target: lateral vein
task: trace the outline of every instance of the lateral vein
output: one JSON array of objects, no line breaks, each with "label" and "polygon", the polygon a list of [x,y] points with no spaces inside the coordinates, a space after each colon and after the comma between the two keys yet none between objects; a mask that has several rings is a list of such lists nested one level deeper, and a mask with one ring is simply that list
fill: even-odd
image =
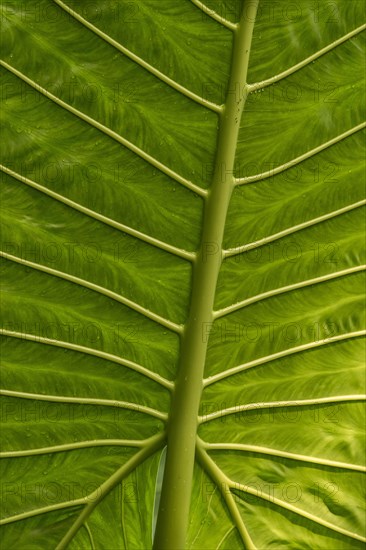
[{"label": "lateral vein", "polygon": [[35,448],[30,449],[16,450],[0,452],[0,458],[12,458],[47,454],[90,448],[108,446],[115,446],[134,447],[139,448],[144,445],[144,440],[134,440],[112,439],[107,439],[103,440],[98,440],[82,441],[73,443]]},{"label": "lateral vein", "polygon": [[198,0],[191,0],[191,2],[203,12],[216,21],[220,23],[224,26],[233,31],[237,30],[238,24],[232,22],[221,16],[216,12],[207,6],[202,2]]},{"label": "lateral vein", "polygon": [[364,24],[341,37],[313,54],[302,61],[298,63],[286,70],[272,77],[256,83],[250,84],[248,87],[250,92],[266,87],[281,80],[308,65],[323,55],[337,47],[339,45],[350,39],[360,33],[366,29],[366,24]]},{"label": "lateral vein", "polygon": [[91,546],[91,550],[96,550],[96,547],[93,538],[92,533],[88,525],[87,521],[85,521],[84,526],[84,527],[87,532],[88,536]]},{"label": "lateral vein", "polygon": [[362,465],[348,463],[335,461],[319,457],[308,456],[270,448],[253,445],[228,443],[205,443],[205,449],[210,450],[229,450],[246,452],[274,456],[302,462],[308,462],[311,464],[317,464],[334,468],[340,468],[355,471],[366,472],[366,467]]},{"label": "lateral vein", "polygon": [[232,494],[229,488],[231,481],[221,470],[204,449],[204,445],[201,439],[197,435],[197,444],[196,448],[197,452],[197,457],[203,469],[212,480],[218,488],[239,533],[246,550],[258,550],[254,544],[244,523]]},{"label": "lateral vein", "polygon": [[366,200],[361,200],[321,216],[308,220],[307,221],[288,228],[284,230],[261,239],[235,248],[226,249],[223,253],[225,258],[234,256],[253,249],[260,247],[289,235],[322,222],[358,208],[366,204]]},{"label": "lateral vein", "polygon": [[55,103],[106,135],[118,142],[141,158],[185,187],[193,191],[200,196],[207,196],[207,191],[194,184],[177,173],[156,159],[128,140],[102,124],[88,115],[80,111],[56,96],[39,85],[22,73],[1,59],[0,64],[5,68],[49,99]]},{"label": "lateral vein", "polygon": [[27,511],[16,515],[10,516],[0,520],[0,525],[4,525],[39,515],[46,513],[76,506],[84,505],[85,503],[84,497],[70,501],[63,502]]},{"label": "lateral vein", "polygon": [[270,177],[272,177],[312,157],[335,144],[348,137],[365,128],[366,128],[366,121],[356,126],[337,136],[313,149],[281,165],[262,173],[242,178],[236,178],[235,185],[238,186],[264,180]]},{"label": "lateral vein", "polygon": [[4,252],[0,250],[0,256],[10,261],[21,264],[71,282],[78,285],[89,289],[97,293],[108,297],[139,313],[145,317],[177,333],[181,333],[183,329],[182,325],[179,325],[168,320],[140,305],[110,290],[88,281],[67,273],[30,261],[24,259]]},{"label": "lateral vein", "polygon": [[0,335],[22,339],[43,344],[62,348],[97,357],[126,367],[156,382],[166,388],[171,390],[174,384],[160,375],[149,370],[142,366],[127,359],[99,350],[68,342],[48,338],[36,335],[3,329],[0,329]]},{"label": "lateral vein", "polygon": [[97,505],[124,479],[138,466],[163,446],[166,438],[166,434],[158,434],[148,439],[144,447],[142,448],[117,470],[91,494],[84,500],[88,501],[84,509],[64,536],[57,546],[55,550],[62,550],[66,549],[70,542],[78,531],[88,518]]},{"label": "lateral vein", "polygon": [[76,397],[60,396],[43,394],[31,393],[19,391],[0,389],[0,395],[24,399],[62,403],[69,403],[93,405],[97,405],[121,408],[149,415],[164,421],[167,419],[167,414],[156,410],[149,407],[133,403],[123,401],[106,399],[92,398]]},{"label": "lateral vein", "polygon": [[199,417],[199,423],[202,424],[228,415],[255,410],[255,411],[264,409],[273,408],[302,407],[313,405],[332,404],[342,402],[362,401],[366,400],[366,395],[342,395],[338,396],[309,399],[300,399],[296,401],[284,401],[262,402],[237,405],[216,411]]},{"label": "lateral vein", "polygon": [[310,350],[326,345],[349,339],[361,337],[366,335],[366,330],[361,330],[342,334],[324,339],[297,346],[266,356],[260,358],[227,370],[207,378],[204,381],[204,387],[206,387],[221,380],[244,371],[278,359],[283,357]]},{"label": "lateral vein", "polygon": [[233,526],[231,527],[230,527],[219,542],[217,546],[216,550],[219,550],[221,546],[232,532],[236,528]]},{"label": "lateral vein", "polygon": [[165,434],[158,434],[146,440],[146,445],[142,448],[92,493],[82,498],[50,505],[44,507],[38,508],[12,516],[0,520],[0,525],[4,525],[46,513],[76,506],[85,506],[78,518],[58,546],[56,550],[60,550],[66,547],[63,543],[64,539],[70,540],[87,518],[95,507],[112,489],[138,465],[160,447],[165,438]]},{"label": "lateral vein", "polygon": [[5,166],[0,164],[0,170],[21,182],[35,189],[40,192],[45,194],[66,205],[73,209],[78,211],[109,226],[128,234],[148,244],[182,258],[188,260],[193,261],[196,255],[194,252],[190,252],[179,248],[154,238],[142,232],[118,222],[71,200],[24,176],[12,170]]},{"label": "lateral vein", "polygon": [[249,305],[261,301],[270,297],[286,293],[295,290],[330,280],[343,277],[366,269],[366,265],[361,265],[335,272],[311,279],[306,280],[265,292],[223,308],[214,312],[214,319],[221,318],[235,311],[240,310]]},{"label": "lateral vein", "polygon": [[193,92],[169,77],[153,66],[129,50],[83,17],[66,4],[60,0],[52,0],[61,8],[68,13],[75,19],[98,36],[111,45],[120,52],[153,75],[161,81],[167,84],[172,88],[190,99],[206,108],[218,113],[222,111],[222,107],[204,98]]},{"label": "lateral vein", "polygon": [[238,490],[252,495],[288,510],[315,523],[323,526],[332,531],[339,533],[355,540],[366,542],[366,538],[333,524],[314,515],[291,504],[271,495],[266,495],[263,491],[259,491],[249,486],[246,486],[240,483],[230,480],[230,488],[233,490]]}]

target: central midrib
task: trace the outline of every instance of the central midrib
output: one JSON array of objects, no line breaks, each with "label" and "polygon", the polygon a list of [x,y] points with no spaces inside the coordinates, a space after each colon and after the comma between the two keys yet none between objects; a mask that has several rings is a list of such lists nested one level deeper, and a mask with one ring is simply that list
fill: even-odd
[{"label": "central midrib", "polygon": [[230,199],[234,186],[234,169],[235,155],[241,118],[247,94],[246,82],[248,65],[254,22],[259,0],[252,0],[248,3],[245,2],[239,25],[234,32],[234,40],[230,80],[224,108],[221,114],[215,163],[212,183],[206,200],[201,245],[194,264],[190,312],[181,341],[181,354],[169,420],[166,462],[154,542],[154,550],[181,550],[185,548],[189,518],[198,418],[207,348],[207,340],[206,335],[213,320],[213,308],[217,281],[222,261],[222,247],[225,224]]}]

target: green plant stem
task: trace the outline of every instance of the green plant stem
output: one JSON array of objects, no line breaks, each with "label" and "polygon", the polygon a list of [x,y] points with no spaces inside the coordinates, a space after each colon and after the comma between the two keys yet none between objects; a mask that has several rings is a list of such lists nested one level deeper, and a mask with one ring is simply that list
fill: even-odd
[{"label": "green plant stem", "polygon": [[255,16],[259,0],[244,3],[243,11],[240,22],[234,34],[231,74],[225,105],[221,115],[217,149],[212,184],[206,199],[201,247],[194,265],[190,315],[181,339],[181,357],[177,379],[173,397],[168,429],[168,448],[158,517],[154,542],[154,550],[181,550],[185,548],[189,517],[199,409],[207,349],[207,334],[213,321],[213,310],[216,287],[223,256],[222,247],[225,223],[230,199],[235,182],[233,171],[240,122],[247,94],[246,78]]}]

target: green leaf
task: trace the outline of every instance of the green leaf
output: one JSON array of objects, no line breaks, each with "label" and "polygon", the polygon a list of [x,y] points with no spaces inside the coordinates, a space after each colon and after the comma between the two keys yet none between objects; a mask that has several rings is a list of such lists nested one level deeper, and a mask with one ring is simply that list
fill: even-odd
[{"label": "green leaf", "polygon": [[364,344],[363,166],[365,13],[364,0],[335,0],[331,2],[234,0],[211,0],[69,3],[57,0],[2,1],[3,43],[2,90],[2,331],[2,541],[4,548],[37,549],[170,549],[228,550],[301,549],[344,550],[364,548]]}]

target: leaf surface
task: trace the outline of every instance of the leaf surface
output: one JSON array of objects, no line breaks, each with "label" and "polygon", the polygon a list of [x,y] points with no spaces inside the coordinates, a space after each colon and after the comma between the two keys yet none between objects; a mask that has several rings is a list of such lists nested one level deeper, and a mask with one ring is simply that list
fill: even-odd
[{"label": "leaf surface", "polygon": [[3,1],[1,212],[2,338],[2,540],[5,548],[154,549],[360,549],[364,547],[364,351],[363,150],[365,127],[364,93],[365,9],[363,0],[311,2],[213,0],[204,4],[197,0],[89,3],[78,5],[57,0]]}]

